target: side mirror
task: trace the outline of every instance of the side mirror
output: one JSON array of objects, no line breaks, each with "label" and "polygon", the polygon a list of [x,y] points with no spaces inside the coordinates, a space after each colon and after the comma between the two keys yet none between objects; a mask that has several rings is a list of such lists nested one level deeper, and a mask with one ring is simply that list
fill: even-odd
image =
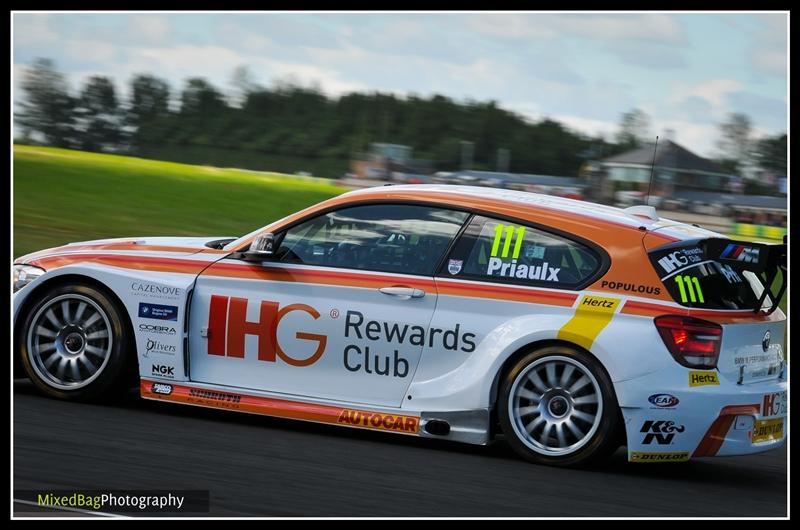
[{"label": "side mirror", "polygon": [[243,258],[247,261],[263,261],[272,258],[274,255],[274,234],[268,233],[256,237],[251,244],[249,250],[243,253]]}]

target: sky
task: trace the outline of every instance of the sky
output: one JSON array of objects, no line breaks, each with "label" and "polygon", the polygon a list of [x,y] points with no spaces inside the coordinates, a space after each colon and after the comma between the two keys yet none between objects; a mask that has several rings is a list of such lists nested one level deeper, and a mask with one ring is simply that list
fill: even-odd
[{"label": "sky", "polygon": [[672,139],[703,156],[718,155],[719,124],[732,112],[745,112],[752,120],[756,136],[786,132],[788,115],[787,66],[787,14],[783,13],[236,13],[19,13],[13,15],[15,102],[22,96],[16,86],[26,67],[38,56],[53,59],[76,93],[90,74],[110,76],[124,98],[131,78],[138,73],[151,73],[169,81],[176,96],[187,77],[205,77],[225,93],[232,93],[231,75],[237,66],[247,65],[255,81],[266,86],[280,80],[317,86],[332,97],[355,91],[391,92],[401,96],[442,94],[457,100],[495,101],[502,107],[536,121],[550,117],[577,131],[613,139],[622,113],[638,107],[650,115],[652,136],[672,130]]}]

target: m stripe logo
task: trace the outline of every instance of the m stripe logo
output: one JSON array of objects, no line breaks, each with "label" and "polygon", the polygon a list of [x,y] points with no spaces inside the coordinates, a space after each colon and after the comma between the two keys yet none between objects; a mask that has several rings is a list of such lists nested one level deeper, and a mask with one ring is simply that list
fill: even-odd
[{"label": "m stripe logo", "polygon": [[759,249],[748,247],[742,245],[728,244],[724,251],[722,252],[721,257],[727,259],[741,261],[747,263],[755,263],[759,261]]}]

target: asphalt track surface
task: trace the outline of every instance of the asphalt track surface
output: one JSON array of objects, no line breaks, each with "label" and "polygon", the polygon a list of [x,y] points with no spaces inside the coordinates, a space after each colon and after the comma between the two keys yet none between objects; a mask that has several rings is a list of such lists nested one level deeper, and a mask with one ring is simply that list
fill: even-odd
[{"label": "asphalt track surface", "polygon": [[[135,393],[112,405],[90,405],[61,402],[39,396],[29,381],[17,380],[14,384],[14,489],[208,489],[211,493],[211,516],[368,516],[372,517],[503,516],[778,516],[787,516],[787,461],[786,448],[755,456],[710,459],[674,464],[629,464],[622,451],[591,469],[558,469],[528,464],[518,459],[503,440],[486,447],[461,444],[141,400]],[[16,513],[28,511],[15,504]]]}]

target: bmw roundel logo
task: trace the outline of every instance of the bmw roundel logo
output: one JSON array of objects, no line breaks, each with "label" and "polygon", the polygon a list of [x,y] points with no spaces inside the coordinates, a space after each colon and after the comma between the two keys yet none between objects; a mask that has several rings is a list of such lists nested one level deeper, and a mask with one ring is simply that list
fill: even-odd
[{"label": "bmw roundel logo", "polygon": [[648,401],[653,405],[659,408],[668,408],[675,407],[679,402],[678,398],[670,394],[665,394],[653,394],[648,397]]},{"label": "bmw roundel logo", "polygon": [[767,330],[764,335],[762,342],[762,348],[765,353],[768,349],[770,344],[771,339],[771,335],[769,330]]}]

